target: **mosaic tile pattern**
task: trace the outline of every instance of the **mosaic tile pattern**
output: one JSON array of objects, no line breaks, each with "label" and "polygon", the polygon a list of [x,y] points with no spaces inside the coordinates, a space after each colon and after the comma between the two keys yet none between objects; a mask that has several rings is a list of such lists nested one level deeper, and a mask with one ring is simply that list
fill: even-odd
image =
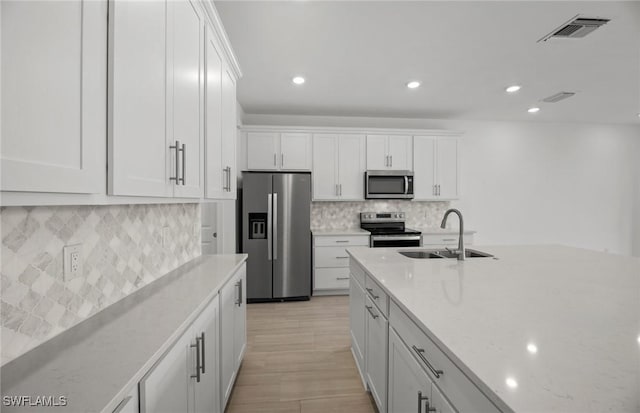
[{"label": "mosaic tile pattern", "polygon": [[423,202],[399,200],[384,200],[382,201],[342,202],[313,202],[311,208],[311,223],[312,229],[333,229],[356,228],[360,227],[359,212],[390,212],[401,211],[406,213],[406,227],[418,229],[438,227],[445,212],[449,207],[449,202]]},{"label": "mosaic tile pattern", "polygon": [[[57,207],[5,207],[0,210],[2,243],[1,248],[0,284],[1,358],[4,364],[194,258],[201,254],[200,209],[199,204],[168,204],[158,205],[61,206]],[[82,243],[83,272],[78,277],[63,279],[63,246]],[[168,228],[167,246],[162,247],[162,234],[164,226]]]}]

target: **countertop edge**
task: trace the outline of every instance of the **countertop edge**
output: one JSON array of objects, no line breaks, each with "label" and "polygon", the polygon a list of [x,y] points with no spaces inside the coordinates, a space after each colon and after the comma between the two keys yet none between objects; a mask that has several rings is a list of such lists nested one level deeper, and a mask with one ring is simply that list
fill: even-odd
[{"label": "countertop edge", "polygon": [[449,359],[478,389],[481,393],[491,401],[500,411],[507,412],[513,412],[515,411],[494,392],[474,373],[445,345],[410,311],[406,307],[395,295],[368,270],[364,264],[347,249],[346,251],[349,255],[365,272],[369,276],[375,280],[377,285],[385,291],[385,292],[402,310],[418,327]]},{"label": "countertop edge", "polygon": [[[248,254],[236,254],[244,256],[241,261],[232,268],[223,278],[218,287],[213,289],[209,295],[203,300],[198,305],[179,327],[174,332],[161,346],[154,354],[99,413],[111,413],[118,405],[131,391],[147,373],[175,343],[187,330],[200,314],[207,306],[219,293],[221,289],[246,262],[248,258]],[[203,261],[191,269],[194,270],[205,263]]]}]

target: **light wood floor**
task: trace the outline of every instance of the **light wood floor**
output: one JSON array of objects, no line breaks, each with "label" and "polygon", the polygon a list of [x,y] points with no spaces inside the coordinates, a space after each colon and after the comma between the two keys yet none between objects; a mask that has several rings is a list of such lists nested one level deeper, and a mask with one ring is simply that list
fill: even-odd
[{"label": "light wood floor", "polygon": [[350,350],[348,297],[344,296],[314,297],[309,301],[247,305],[247,351],[226,411],[230,413],[276,412],[281,413],[326,413],[330,412],[375,413],[374,403],[364,388]]}]

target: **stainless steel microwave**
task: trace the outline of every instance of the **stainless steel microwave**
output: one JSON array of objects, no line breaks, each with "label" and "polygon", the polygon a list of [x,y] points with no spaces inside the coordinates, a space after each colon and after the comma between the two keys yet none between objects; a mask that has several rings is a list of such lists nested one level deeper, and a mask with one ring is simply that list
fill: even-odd
[{"label": "stainless steel microwave", "polygon": [[406,170],[399,171],[381,170],[369,170],[365,172],[365,199],[410,199],[414,198],[413,180],[413,172]]}]

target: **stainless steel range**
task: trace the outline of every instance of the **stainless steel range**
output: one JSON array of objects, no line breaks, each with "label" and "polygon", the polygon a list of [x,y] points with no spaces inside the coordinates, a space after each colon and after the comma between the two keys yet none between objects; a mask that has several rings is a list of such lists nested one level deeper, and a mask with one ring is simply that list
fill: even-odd
[{"label": "stainless steel range", "polygon": [[421,246],[421,232],[416,230],[410,229],[405,227],[405,212],[387,212],[383,213],[367,212],[362,212],[360,215],[361,228],[370,232],[370,247],[416,247]]}]

